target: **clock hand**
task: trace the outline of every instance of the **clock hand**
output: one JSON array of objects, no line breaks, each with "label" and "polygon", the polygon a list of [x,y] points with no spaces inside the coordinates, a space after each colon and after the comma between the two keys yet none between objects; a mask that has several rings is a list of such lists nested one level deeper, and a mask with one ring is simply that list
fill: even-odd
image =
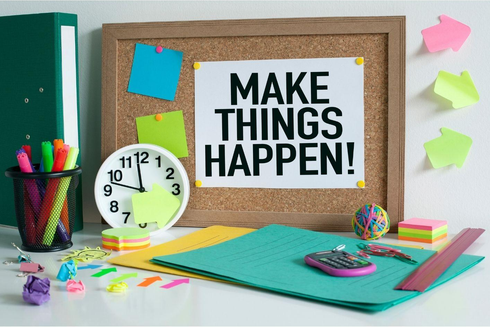
[{"label": "clock hand", "polygon": [[142,183],[142,179],[141,174],[140,165],[141,164],[137,163],[137,168],[139,183],[140,188],[139,191],[141,192],[145,192],[145,190]]},{"label": "clock hand", "polygon": [[142,190],[139,188],[126,185],[114,182],[110,182],[111,184],[119,186],[128,188],[133,189],[140,191]]}]

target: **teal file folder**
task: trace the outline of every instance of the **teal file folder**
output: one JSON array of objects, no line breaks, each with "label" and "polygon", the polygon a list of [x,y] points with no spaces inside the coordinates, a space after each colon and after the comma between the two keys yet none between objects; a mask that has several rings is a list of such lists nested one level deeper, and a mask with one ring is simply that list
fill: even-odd
[{"label": "teal file folder", "polygon": [[[56,139],[63,139],[67,145],[79,147],[78,72],[77,15],[62,13],[43,13],[0,17],[0,38],[1,42],[0,61],[0,112],[2,116],[0,120],[0,168],[4,173],[7,168],[18,165],[15,153],[22,145],[31,145],[33,162],[39,164],[41,157],[41,142]],[[4,176],[0,180],[0,206],[2,210],[0,217],[0,225],[17,226],[14,203],[14,197],[12,180]],[[73,231],[83,229],[82,188],[81,179],[76,194],[76,221]],[[80,153],[76,164],[81,165]]]},{"label": "teal file folder", "polygon": [[[404,279],[436,251],[407,248],[400,248],[403,252],[412,256],[420,264],[416,265],[409,264],[392,257],[371,257],[370,261],[376,264],[377,268],[376,272],[362,277],[334,277],[326,274],[318,269],[305,265],[303,257],[310,253],[332,249],[341,244],[347,245],[344,251],[354,253],[358,250],[357,243],[370,243],[354,239],[278,225],[271,225],[241,237],[213,246],[183,253],[154,257],[151,262],[220,279],[296,296],[372,311],[382,311],[422,294],[415,291],[394,290],[394,287]],[[450,280],[480,262],[484,257],[468,255],[462,255],[430,286],[430,290]]]}]

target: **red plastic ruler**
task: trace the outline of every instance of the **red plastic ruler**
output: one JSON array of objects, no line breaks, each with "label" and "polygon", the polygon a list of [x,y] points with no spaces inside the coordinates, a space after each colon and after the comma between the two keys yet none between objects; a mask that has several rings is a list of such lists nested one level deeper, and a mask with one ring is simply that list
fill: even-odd
[{"label": "red plastic ruler", "polygon": [[395,287],[395,289],[402,290],[407,290],[423,292],[468,248],[485,230],[480,228],[465,228],[445,247],[440,251],[436,253],[427,260],[409,276],[403,281]]}]

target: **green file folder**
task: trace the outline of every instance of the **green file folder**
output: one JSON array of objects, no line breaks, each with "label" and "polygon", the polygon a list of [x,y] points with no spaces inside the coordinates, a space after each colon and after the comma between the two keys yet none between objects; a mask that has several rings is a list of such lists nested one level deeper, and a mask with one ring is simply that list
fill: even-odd
[{"label": "green file folder", "polygon": [[[43,13],[0,17],[0,38],[1,42],[0,61],[0,112],[2,116],[0,120],[0,168],[4,171],[10,167],[18,165],[15,153],[23,145],[31,145],[33,164],[39,163],[41,158],[41,142],[62,139],[71,146],[79,147],[78,80],[78,69],[77,18],[76,14],[58,13]],[[12,179],[4,177],[0,179],[0,206],[2,210],[0,217],[0,224],[13,226],[17,225],[15,212]],[[82,205],[82,189],[81,184],[77,187],[75,232],[83,228]],[[81,160],[79,155],[77,164],[80,165]]]}]

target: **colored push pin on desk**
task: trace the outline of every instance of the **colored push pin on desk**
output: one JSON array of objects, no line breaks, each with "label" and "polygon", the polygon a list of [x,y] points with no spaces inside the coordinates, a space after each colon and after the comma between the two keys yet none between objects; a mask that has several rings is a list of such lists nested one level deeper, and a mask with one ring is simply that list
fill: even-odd
[{"label": "colored push pin on desk", "polygon": [[162,46],[157,46],[156,48],[156,52],[159,53],[161,53],[163,50]]}]

